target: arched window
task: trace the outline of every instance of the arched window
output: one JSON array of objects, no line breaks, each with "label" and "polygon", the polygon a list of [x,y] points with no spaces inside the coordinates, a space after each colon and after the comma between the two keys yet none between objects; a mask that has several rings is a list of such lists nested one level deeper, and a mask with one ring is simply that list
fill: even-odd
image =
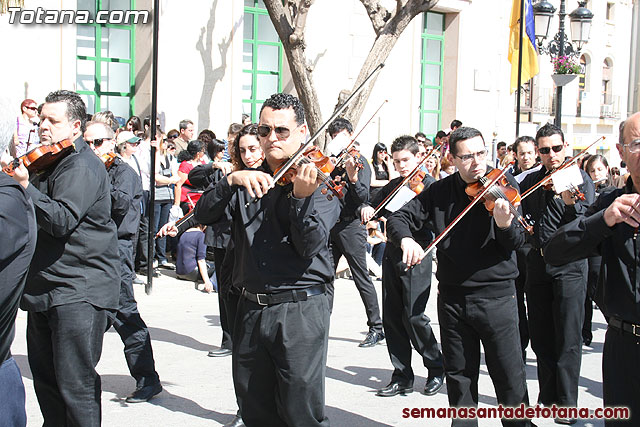
[{"label": "arched window", "polygon": [[612,61],[610,58],[606,58],[603,63],[602,76],[602,105],[610,105],[612,102]]},{"label": "arched window", "polygon": [[582,103],[585,97],[585,94],[587,90],[587,79],[589,60],[587,56],[583,54],[580,58],[580,63],[582,70],[579,76],[578,101],[577,99],[577,110],[576,115],[581,118],[582,112]]}]

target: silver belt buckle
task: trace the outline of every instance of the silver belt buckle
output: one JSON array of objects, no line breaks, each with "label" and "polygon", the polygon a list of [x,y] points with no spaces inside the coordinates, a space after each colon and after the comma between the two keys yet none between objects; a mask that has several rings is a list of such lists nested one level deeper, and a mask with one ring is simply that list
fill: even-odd
[{"label": "silver belt buckle", "polygon": [[257,304],[262,306],[266,306],[269,304],[261,302],[261,297],[267,298],[266,297],[269,295],[265,294],[256,294]]}]

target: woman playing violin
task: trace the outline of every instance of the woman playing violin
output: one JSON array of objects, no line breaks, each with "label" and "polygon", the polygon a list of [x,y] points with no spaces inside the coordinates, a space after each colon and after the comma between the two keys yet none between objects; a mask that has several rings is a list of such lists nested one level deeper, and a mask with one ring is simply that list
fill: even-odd
[{"label": "woman playing violin", "polygon": [[[456,407],[476,407],[478,403],[477,382],[479,367],[481,341],[490,365],[489,370],[500,405],[515,406],[528,403],[524,364],[521,355],[514,281],[518,274],[514,250],[525,242],[524,230],[517,224],[508,202],[500,198],[495,201],[493,216],[481,205],[475,204],[437,246],[438,269],[436,274],[439,282],[438,312],[449,403]],[[424,256],[423,244],[416,242],[415,234],[428,227],[439,234],[469,205],[469,198],[465,191],[467,184],[474,183],[487,173],[487,150],[481,133],[474,128],[462,127],[452,133],[449,140],[450,150],[445,156],[457,168],[457,172],[433,183],[406,205],[387,219],[388,239],[402,250],[402,262],[409,267],[419,263]],[[513,187],[517,188],[515,181],[508,172],[506,178]],[[529,425],[529,420],[521,420],[520,425]],[[428,257],[421,262],[430,262],[432,258]]]}]

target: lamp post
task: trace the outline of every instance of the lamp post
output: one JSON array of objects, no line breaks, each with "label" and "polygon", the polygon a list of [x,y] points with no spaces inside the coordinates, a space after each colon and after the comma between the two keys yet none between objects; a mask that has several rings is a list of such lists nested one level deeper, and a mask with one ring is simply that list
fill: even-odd
[{"label": "lamp post", "polygon": [[[548,54],[553,58],[559,58],[565,56],[578,58],[581,48],[588,42],[592,19],[593,19],[593,13],[585,7],[587,1],[578,1],[579,7],[569,14],[571,25],[571,36],[572,42],[569,41],[565,32],[565,0],[560,0],[559,19],[559,28],[558,32],[546,47],[542,45],[548,36],[550,21],[556,10],[552,4],[545,0],[542,0],[533,5],[533,9],[535,20],[535,34],[539,49],[539,52]],[[555,125],[561,128],[562,112],[562,85],[557,84],[556,93]]]}]

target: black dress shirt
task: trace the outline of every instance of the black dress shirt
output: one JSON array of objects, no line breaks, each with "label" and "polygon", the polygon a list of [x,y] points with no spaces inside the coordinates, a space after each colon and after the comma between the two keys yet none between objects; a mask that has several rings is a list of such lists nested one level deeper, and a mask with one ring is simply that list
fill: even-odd
[{"label": "black dress shirt", "polygon": [[610,228],[604,220],[604,212],[619,196],[635,192],[631,178],[629,178],[625,187],[621,189],[610,187],[600,195],[595,203],[589,207],[585,215],[561,227],[549,240],[544,250],[545,261],[553,265],[561,265],[590,256],[599,252],[602,256],[602,267],[599,281],[604,285],[603,290],[604,311],[609,315],[631,323],[640,324],[640,241],[638,241],[638,230],[624,223],[619,223]]},{"label": "black dress shirt", "polygon": [[[369,199],[370,186],[371,180],[371,169],[366,159],[360,154],[358,154],[363,164],[363,168],[358,171],[358,180],[353,184],[348,178],[344,178],[345,185],[344,189],[345,195],[343,199],[339,199],[341,209],[340,220],[345,221],[349,221],[354,220],[357,216],[357,212],[359,208],[363,203],[367,203]],[[333,171],[331,175],[335,176],[340,174],[346,177],[346,170],[339,168]]]},{"label": "black dress shirt", "polygon": [[[529,195],[522,203],[523,212],[529,215],[534,222],[534,234],[531,240],[534,248],[543,248],[549,238],[559,227],[573,220],[579,215],[584,214],[589,206],[595,199],[595,192],[592,180],[584,171],[580,170],[584,182],[579,187],[580,191],[584,193],[585,201],[577,200],[575,205],[566,205],[563,201],[560,194],[556,194],[553,190],[546,190],[539,188]],[[523,193],[545,177],[547,170],[543,167],[539,171],[530,174],[524,178],[520,185]]]},{"label": "black dress shirt", "polygon": [[[507,229],[500,229],[482,203],[478,203],[457,223],[437,246],[438,269],[436,275],[439,282],[439,290],[441,294],[474,295],[492,297],[504,296],[514,292],[514,279],[519,275],[514,250],[525,242],[524,231],[515,219]],[[400,248],[402,238],[412,237],[414,232],[430,226],[438,236],[470,203],[469,197],[465,192],[466,184],[457,172],[432,184],[413,200],[390,216],[387,221],[387,234],[390,241]],[[511,185],[517,188],[515,181],[511,175],[506,176]],[[422,262],[431,262],[428,257]]]},{"label": "black dress shirt", "polygon": [[[227,213],[214,222],[201,223],[208,226],[205,232],[205,244],[209,247],[223,249],[228,247],[231,236],[231,218],[228,210]],[[221,181],[227,179],[220,169],[213,168],[213,162],[205,165],[199,165],[193,168],[189,173],[188,177],[190,182],[195,186],[199,188],[213,188]]]},{"label": "black dress shirt", "polygon": [[111,188],[112,218],[117,226],[118,240],[132,240],[138,231],[142,206],[142,186],[140,176],[126,163],[117,157],[108,172],[111,182]]},{"label": "black dress shirt", "polygon": [[79,302],[87,302],[100,308],[117,309],[120,285],[116,226],[111,217],[111,186],[104,164],[91,150],[81,137],[74,141],[75,150],[46,172],[31,175],[30,184],[26,189],[34,204],[38,229],[37,243],[21,304],[22,309],[30,311],[45,311],[54,306]]},{"label": "black dress shirt", "polygon": [[36,225],[33,205],[23,188],[12,178],[8,174],[0,173],[0,228],[3,233],[3,239],[0,245],[0,365],[11,356],[10,350],[15,334],[14,325],[20,299],[22,295],[28,270],[36,246]]},{"label": "black dress shirt", "polygon": [[[375,196],[373,197],[368,205],[376,209],[380,204],[397,186],[403,179],[402,177],[396,177],[379,190]],[[413,232],[413,239],[421,243],[430,242],[433,238],[433,233],[428,223],[426,226]],[[422,181],[424,187],[423,191],[436,181],[432,176],[427,174]],[[377,214],[377,217],[382,217],[389,218],[393,213],[384,208]]]},{"label": "black dress shirt", "polygon": [[[223,179],[214,187],[208,187],[196,206],[195,217],[199,223],[212,223],[221,218],[228,206],[232,217],[232,239],[235,245],[235,260],[233,272],[233,284],[238,288],[245,288],[252,293],[267,293],[326,284],[333,279],[334,272],[328,249],[329,234],[338,217],[339,209],[336,197],[331,202],[321,192],[322,186],[306,199],[296,199],[292,193],[293,183],[284,186],[276,185],[263,197],[254,203],[244,187],[228,185],[228,179]],[[258,170],[272,174],[265,162]]]}]

